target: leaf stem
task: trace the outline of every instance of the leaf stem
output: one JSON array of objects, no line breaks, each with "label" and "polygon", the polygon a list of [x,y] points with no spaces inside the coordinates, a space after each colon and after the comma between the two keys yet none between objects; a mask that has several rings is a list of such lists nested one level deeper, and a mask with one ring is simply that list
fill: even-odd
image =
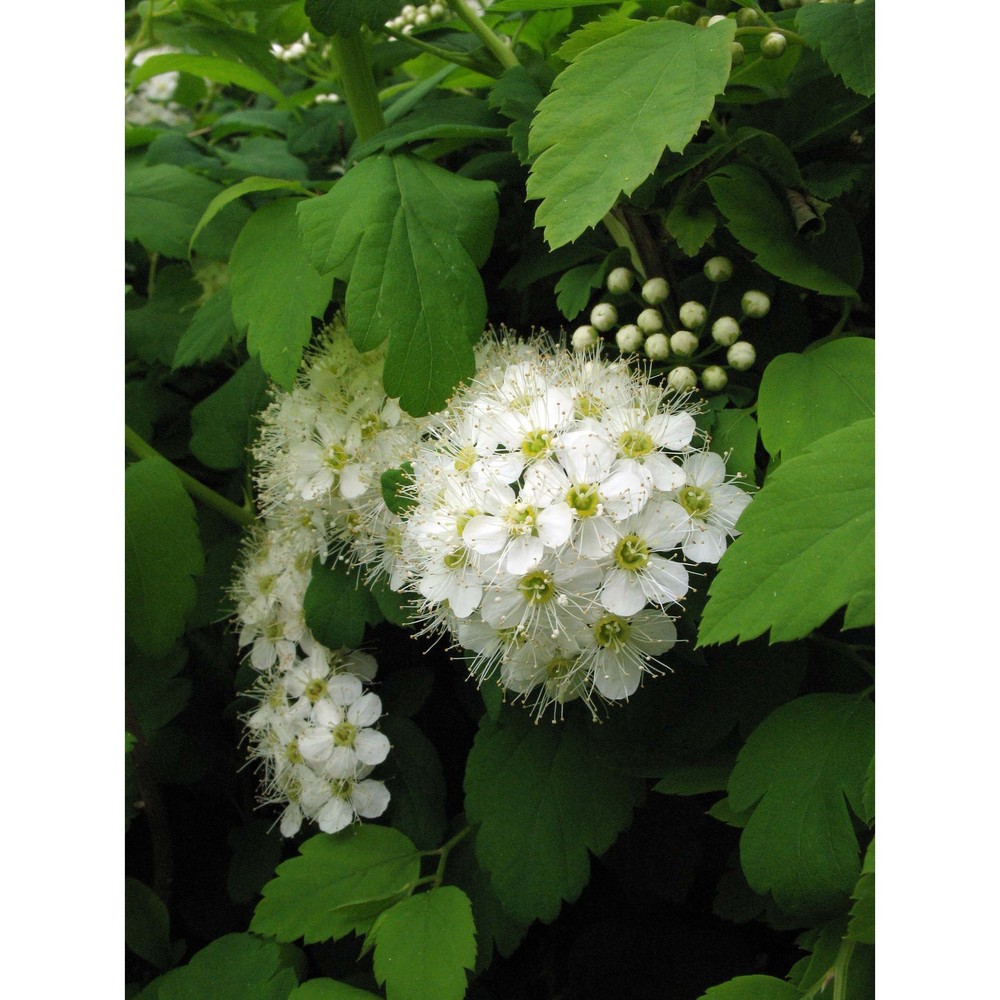
[{"label": "leaf stem", "polygon": [[421,885],[431,885],[436,888],[442,883],[449,854],[472,830],[472,825],[466,825],[442,846],[432,850],[421,852],[422,856],[439,856],[439,861],[436,869],[433,874],[420,878],[412,884],[411,890]]},{"label": "leaf stem", "polygon": [[504,69],[512,68],[519,65],[519,61],[514,54],[512,49],[503,43],[500,39],[468,5],[465,0],[447,0],[449,6],[455,13],[483,43]]},{"label": "leaf stem", "polygon": [[352,116],[358,137],[363,141],[383,130],[386,126],[364,40],[359,32],[349,36],[333,35],[331,41],[334,56],[338,67],[343,94]]},{"label": "leaf stem", "polygon": [[465,68],[480,71],[475,61],[456,51],[443,48],[423,41],[411,35],[408,35],[386,26],[379,29],[383,33],[404,43],[412,46],[440,59]]},{"label": "leaf stem", "polygon": [[236,524],[244,526],[252,525],[256,520],[253,510],[249,505],[241,507],[230,501],[183,471],[167,459],[139,436],[139,435],[126,424],[125,429],[125,444],[127,449],[139,458],[161,458],[173,467],[186,491],[194,498]]}]

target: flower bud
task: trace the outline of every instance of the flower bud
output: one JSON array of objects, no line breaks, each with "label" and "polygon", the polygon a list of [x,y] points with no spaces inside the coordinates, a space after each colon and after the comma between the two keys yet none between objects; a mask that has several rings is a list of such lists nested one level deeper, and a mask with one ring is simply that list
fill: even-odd
[{"label": "flower bud", "polygon": [[710,258],[704,265],[704,274],[712,283],[719,284],[729,280],[732,276],[733,272],[732,262],[728,258],[721,256]]},{"label": "flower bud", "polygon": [[770,306],[770,300],[767,294],[756,290],[749,290],[743,294],[741,302],[742,309],[745,315],[751,318],[762,318],[769,312]]},{"label": "flower bud", "polygon": [[713,325],[711,331],[712,336],[715,341],[722,346],[727,347],[733,344],[739,339],[740,333],[740,328],[738,323],[732,316],[722,316]]},{"label": "flower bud", "polygon": [[608,303],[600,303],[592,309],[590,316],[591,323],[599,332],[606,332],[612,329],[617,322],[617,312],[614,306]]},{"label": "flower bud", "polygon": [[728,377],[724,369],[718,366],[711,366],[702,371],[702,383],[705,388],[710,391],[719,391],[724,388],[728,381]]},{"label": "flower bud", "polygon": [[697,376],[689,367],[679,366],[671,370],[667,378],[667,383],[669,388],[676,392],[684,392],[693,389],[697,386]]},{"label": "flower bud", "polygon": [[738,371],[745,371],[752,367],[756,359],[756,353],[752,344],[746,341],[738,341],[729,347],[727,354],[727,362],[734,369]]},{"label": "flower bud", "polygon": [[629,268],[623,267],[619,267],[614,269],[607,275],[606,286],[609,292],[613,294],[623,294],[629,291],[632,285],[634,278],[633,272]]},{"label": "flower bud", "polygon": [[676,354],[685,357],[691,356],[697,349],[699,342],[698,337],[688,330],[679,330],[670,337],[670,348]]},{"label": "flower bud", "polygon": [[653,308],[649,308],[642,311],[635,322],[644,334],[650,334],[662,331],[664,327],[663,319],[658,309]]},{"label": "flower bud", "polygon": [[620,351],[624,353],[636,352],[642,348],[644,339],[642,331],[635,324],[627,324],[619,329],[616,335],[616,343]]},{"label": "flower bud", "polygon": [[785,36],[778,32],[772,32],[764,36],[761,41],[760,46],[761,55],[767,59],[777,59],[786,51],[787,43]]},{"label": "flower bud", "polygon": [[436,2],[429,5],[428,11],[431,17],[435,19],[440,19],[444,17],[446,12],[445,5]]},{"label": "flower bud", "polygon": [[755,9],[746,7],[740,9],[736,15],[736,22],[738,27],[749,27],[756,26],[759,22],[759,14]]},{"label": "flower bud", "polygon": [[582,325],[575,330],[572,335],[572,346],[574,351],[584,351],[596,347],[600,340],[600,336],[597,330],[591,325]]},{"label": "flower bud", "polygon": [[724,15],[718,14],[709,18],[707,26],[712,27],[714,24],[728,20]]},{"label": "flower bud", "polygon": [[665,279],[661,277],[655,277],[648,280],[643,284],[641,293],[643,300],[652,306],[658,305],[668,298],[670,290],[669,285]]},{"label": "flower bud", "polygon": [[660,361],[664,360],[669,356],[670,350],[670,343],[666,335],[662,333],[656,333],[649,336],[644,345],[646,354],[650,359]]},{"label": "flower bud", "polygon": [[679,315],[680,321],[684,327],[694,330],[702,327],[707,319],[707,311],[704,305],[696,301],[688,301],[680,307]]},{"label": "flower bud", "polygon": [[738,66],[742,64],[745,56],[745,51],[743,45],[738,42],[732,42],[730,47],[731,49],[731,66]]},{"label": "flower bud", "polygon": [[707,28],[709,20],[708,16],[700,16],[695,22],[695,28]]}]

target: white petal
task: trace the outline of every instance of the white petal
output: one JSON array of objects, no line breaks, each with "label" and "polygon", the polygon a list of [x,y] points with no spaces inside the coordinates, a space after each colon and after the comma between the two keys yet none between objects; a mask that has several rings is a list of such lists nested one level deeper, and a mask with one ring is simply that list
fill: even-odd
[{"label": "white petal", "polygon": [[572,531],[574,520],[572,510],[567,502],[560,502],[545,509],[538,515],[537,522],[538,536],[546,547],[557,549],[568,541]]},{"label": "white petal", "polygon": [[490,515],[476,515],[466,525],[462,534],[462,541],[476,553],[490,554],[501,551],[508,538],[508,532],[501,518]]},{"label": "white petal", "polygon": [[725,463],[721,456],[713,452],[701,452],[687,457],[684,461],[684,468],[689,480],[695,485],[705,488],[721,485],[724,481],[726,472]]},{"label": "white petal", "polygon": [[368,692],[353,703],[348,711],[347,718],[352,725],[361,728],[372,726],[382,715],[382,706],[380,698],[374,693]]},{"label": "white petal", "polygon": [[641,664],[632,660],[622,661],[606,651],[596,659],[594,669],[594,685],[604,697],[614,700],[621,700],[627,698],[637,690],[642,673]]},{"label": "white petal", "polygon": [[341,706],[349,706],[361,696],[363,688],[360,679],[352,674],[344,673],[335,675],[328,680],[328,696],[337,704]]},{"label": "white petal", "polygon": [[544,556],[544,545],[540,537],[524,535],[513,539],[507,549],[506,554],[506,565],[507,571],[515,575],[522,575],[536,568]]},{"label": "white petal", "polygon": [[388,806],[390,799],[390,795],[385,785],[378,781],[370,779],[366,779],[355,786],[351,794],[351,800],[354,808],[359,816],[366,818],[376,818],[382,815]]},{"label": "white petal", "polygon": [[683,412],[671,414],[656,414],[649,418],[645,425],[645,429],[653,438],[658,447],[664,447],[677,451],[681,450],[689,446],[696,428],[696,422],[690,414]]},{"label": "white petal", "polygon": [[354,812],[349,804],[344,800],[338,797],[334,797],[320,810],[316,818],[321,831],[328,833],[336,833],[348,826],[354,820]]},{"label": "white petal", "polygon": [[643,466],[656,488],[665,492],[672,492],[685,484],[686,476],[683,469],[676,463],[661,453],[653,453],[645,458]]},{"label": "white petal", "polygon": [[616,521],[640,512],[649,498],[649,487],[630,465],[632,463],[622,463],[601,483],[599,493],[606,512]]},{"label": "white petal", "polygon": [[628,617],[646,606],[646,597],[637,573],[614,569],[609,572],[600,595],[600,602],[610,613]]},{"label": "white petal", "polygon": [[377,661],[371,655],[358,651],[354,651],[345,657],[344,664],[347,670],[366,682],[371,682],[377,674]]},{"label": "white petal", "polygon": [[689,585],[688,571],[682,564],[654,555],[650,559],[644,570],[646,594],[653,603],[661,604],[680,600],[687,593]]},{"label": "white petal", "polygon": [[358,759],[365,765],[374,766],[384,762],[391,748],[391,744],[386,736],[380,732],[372,729],[364,729],[357,733],[355,741],[355,748]]},{"label": "white petal", "polygon": [[352,464],[344,467],[341,472],[340,485],[340,495],[347,499],[355,499],[364,494],[368,487],[368,483],[363,477],[363,471],[361,466],[357,464]]},{"label": "white petal", "polygon": [[727,535],[724,529],[708,525],[692,537],[683,547],[683,552],[686,557],[694,562],[715,564],[719,562],[727,547]]},{"label": "white petal", "polygon": [[467,618],[479,605],[482,599],[483,590],[481,585],[468,582],[456,578],[447,595],[447,599],[453,613],[460,619]]},{"label": "white petal", "polygon": [[292,803],[283,812],[280,825],[280,831],[283,837],[291,837],[297,834],[302,824],[303,816],[302,811],[298,804]]}]

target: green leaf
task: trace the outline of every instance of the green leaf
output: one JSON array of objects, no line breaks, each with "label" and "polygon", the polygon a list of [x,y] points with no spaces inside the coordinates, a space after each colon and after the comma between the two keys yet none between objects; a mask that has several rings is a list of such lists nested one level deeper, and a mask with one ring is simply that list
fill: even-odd
[{"label": "green leaf", "polygon": [[606,4],[606,0],[500,0],[490,5],[490,12],[507,12],[553,10],[593,6],[602,6]]},{"label": "green leaf", "polygon": [[801,1000],[803,995],[801,991],[785,981],[767,975],[751,975],[737,977],[727,982],[711,988],[705,992],[699,1000]]},{"label": "green leaf", "polygon": [[219,149],[219,155],[225,163],[225,172],[281,179],[296,182],[302,182],[308,179],[308,168],[304,161],[291,153],[285,140],[266,136],[254,136],[240,140],[237,149]]},{"label": "green leaf", "polygon": [[762,440],[769,453],[787,459],[799,454],[810,444],[826,434],[859,420],[873,416],[875,411],[875,341],[865,338],[849,337],[834,340],[801,354],[787,353],[774,358],[764,371],[759,392],[758,411]]},{"label": "green leaf", "polygon": [[401,833],[388,827],[365,824],[347,829],[336,835],[319,834],[301,844],[299,856],[280,864],[275,878],[264,887],[262,900],[257,905],[250,930],[283,941],[293,941],[302,937],[306,944],[341,938],[350,933],[363,934],[382,910],[394,903],[420,875],[420,857],[412,842]]},{"label": "green leaf", "polygon": [[280,107],[286,107],[289,103],[284,93],[270,80],[254,69],[241,63],[219,57],[177,53],[151,56],[132,71],[129,84],[133,89],[140,83],[162,73],[177,71],[183,72],[224,84],[232,84],[269,97]]},{"label": "green leaf", "polygon": [[226,470],[242,468],[246,463],[248,442],[253,424],[252,417],[266,402],[268,381],[261,367],[253,358],[240,367],[228,381],[192,409],[191,414],[192,437],[190,443],[191,451],[200,462],[212,469]]},{"label": "green leaf", "polygon": [[863,3],[803,6],[796,14],[796,28],[810,46],[818,47],[824,60],[833,72],[839,76],[849,88],[867,97],[872,97],[875,92],[875,0],[867,0]]},{"label": "green leaf", "polygon": [[364,160],[347,173],[327,194],[299,205],[301,228],[308,255],[319,272],[349,281],[346,300],[347,329],[359,350],[368,351],[389,337],[383,380],[385,388],[410,414],[421,415],[443,408],[458,381],[473,374],[475,367],[473,348],[485,325],[486,299],[477,268],[486,262],[498,214],[493,183],[469,180],[411,156],[378,156]]},{"label": "green leaf", "polygon": [[380,479],[381,492],[386,505],[393,514],[402,515],[416,505],[416,497],[400,494],[400,489],[413,482],[413,466],[411,462],[407,461],[397,468],[389,469],[382,473]]},{"label": "green leaf", "polygon": [[461,889],[449,885],[432,889],[398,902],[381,916],[372,931],[375,940],[374,969],[377,982],[386,987],[387,1000],[461,1000],[467,989],[466,970],[474,970],[476,955],[475,929],[470,901]]},{"label": "green leaf", "polygon": [[446,787],[440,759],[434,746],[414,723],[401,715],[391,714],[381,721],[380,728],[392,745],[392,751],[380,776],[393,791],[388,813],[393,827],[407,835],[417,847],[428,851],[441,844],[447,821],[445,806]]},{"label": "green leaf", "polygon": [[846,604],[845,627],[861,627],[874,622],[874,419],[859,421],[814,442],[806,452],[786,461],[772,474],[737,523],[742,534],[726,551],[712,584],[699,631],[699,646],[736,639],[743,642],[769,630],[771,643],[802,638]]},{"label": "green leaf", "polygon": [[251,176],[225,189],[215,196],[205,209],[192,234],[190,242],[192,248],[201,231],[225,206],[246,194],[281,189],[289,189],[295,191],[303,191],[300,181],[257,176]]},{"label": "green leaf", "polygon": [[751,887],[762,894],[770,892],[781,909],[793,915],[834,912],[843,907],[859,876],[859,847],[847,805],[860,816],[862,787],[874,744],[874,707],[869,698],[843,694],[811,694],[779,707],[753,732],[739,754],[728,785],[730,807],[738,811],[755,806],[740,840],[741,864]]},{"label": "green leaf", "polygon": [[379,996],[366,990],[360,989],[345,983],[323,978],[310,980],[297,988],[289,995],[288,1000],[380,1000]]},{"label": "green leaf", "polygon": [[851,909],[849,925],[845,936],[849,939],[868,944],[875,944],[875,843],[874,838],[869,844],[865,854],[861,875],[852,893],[854,904]]},{"label": "green leaf", "polygon": [[869,766],[863,790],[862,802],[863,808],[862,817],[870,826],[875,818],[875,758],[873,756]]},{"label": "green leaf", "polygon": [[718,759],[695,763],[674,765],[668,768],[652,790],[660,793],[685,796],[725,790],[734,762],[733,758],[728,755]]},{"label": "green leaf", "polygon": [[371,609],[372,598],[360,584],[357,571],[348,570],[340,561],[327,566],[317,557],[313,563],[310,581],[303,599],[303,607],[306,625],[317,639],[330,649],[357,648],[363,641],[366,620]]},{"label": "green leaf", "polygon": [[614,11],[595,20],[589,21],[569,36],[556,53],[557,57],[567,63],[575,61],[585,50],[600,42],[623,33],[642,23],[631,18],[621,11]]},{"label": "green leaf", "polygon": [[153,294],[142,307],[125,310],[126,347],[148,363],[158,362],[169,366],[177,352],[179,345],[195,314],[197,301],[202,291],[201,287],[193,278],[189,266],[182,264],[169,264],[158,272]]},{"label": "green leaf", "polygon": [[561,276],[555,286],[557,306],[564,317],[568,320],[572,320],[585,310],[590,301],[594,289],[601,286],[604,279],[602,264],[585,264],[570,269]]},{"label": "green leaf", "polygon": [[407,625],[409,621],[412,598],[408,595],[400,594],[390,589],[388,582],[384,577],[372,581],[367,585],[383,617],[392,624],[399,626]]},{"label": "green leaf", "polygon": [[327,35],[337,34],[347,36],[357,33],[363,25],[374,30],[379,28],[399,13],[400,7],[398,0],[305,0],[305,11],[313,25],[321,33]]},{"label": "green leaf", "polygon": [[232,1000],[287,1000],[288,994],[297,984],[296,972],[290,965],[298,959],[298,951],[285,949],[275,942],[262,940],[249,934],[227,934],[214,941],[195,955],[188,965],[171,971],[151,982],[135,1000]]},{"label": "green leaf", "polygon": [[128,948],[141,958],[162,970],[169,968],[173,963],[173,951],[171,947],[169,932],[169,916],[165,905],[154,891],[136,879],[127,877],[125,881],[125,941]]},{"label": "green leaf", "polygon": [[696,256],[714,231],[716,226],[716,217],[712,210],[704,205],[693,213],[689,212],[687,206],[679,203],[671,210],[665,221],[666,227],[677,243],[679,248],[689,257]]},{"label": "green leaf", "polygon": [[754,168],[732,164],[713,173],[706,181],[719,209],[726,218],[729,231],[743,247],[752,253],[757,264],[783,280],[827,295],[856,297],[854,287],[820,263],[812,247],[820,244],[819,238],[810,242],[796,233],[790,209],[780,202],[763,176]]},{"label": "green leaf", "polygon": [[545,227],[545,237],[552,249],[568,243],[601,220],[622,193],[631,194],[654,170],[666,149],[681,153],[713,108],[716,95],[724,89],[730,67],[730,48],[736,23],[728,19],[704,30],[677,21],[646,22],[589,48],[557,77],[552,92],[541,102],[530,130],[529,151],[534,160],[527,187],[528,198],[543,200],[535,216],[536,226]]},{"label": "green leaf", "polygon": [[230,290],[234,318],[238,326],[247,328],[247,348],[258,359],[264,371],[282,387],[290,389],[312,331],[312,317],[321,318],[332,296],[332,278],[318,275],[307,259],[297,226],[295,199],[283,199],[257,209],[240,234],[230,258]]},{"label": "green leaf", "polygon": [[726,456],[727,474],[732,475],[739,475],[744,478],[740,481],[753,486],[756,480],[756,453],[758,426],[751,409],[724,409],[717,412],[711,435],[713,450]]},{"label": "green leaf", "polygon": [[631,820],[632,809],[643,792],[643,781],[608,766],[594,745],[592,722],[573,716],[560,726],[535,725],[526,712],[512,712],[495,722],[485,718],[468,758],[465,780],[466,812],[471,822],[480,823],[476,843],[477,855],[506,911],[518,922],[529,923],[536,918],[550,923],[558,913],[562,901],[574,902],[589,880],[589,851],[600,856]]},{"label": "green leaf", "polygon": [[517,65],[504,71],[490,90],[488,101],[490,106],[498,110],[505,117],[512,120],[506,131],[511,140],[512,149],[522,164],[529,164],[528,141],[530,123],[537,106],[545,95],[538,83],[523,66]]},{"label": "green leaf", "polygon": [[171,464],[162,458],[145,458],[127,467],[125,477],[126,633],[144,653],[156,654],[166,652],[183,631],[187,616],[194,606],[196,590],[193,578],[203,570],[203,557],[193,505]]},{"label": "green leaf", "polygon": [[204,302],[195,312],[189,324],[178,340],[171,366],[174,370],[214,360],[231,343],[237,340],[239,335],[232,316],[229,288],[225,285]]},{"label": "green leaf", "polygon": [[191,690],[191,682],[186,678],[177,676],[186,664],[187,652],[183,646],[174,646],[164,656],[149,656],[138,653],[135,647],[127,647],[125,679],[127,696],[147,742],[152,742],[158,732],[183,710],[188,701]]}]

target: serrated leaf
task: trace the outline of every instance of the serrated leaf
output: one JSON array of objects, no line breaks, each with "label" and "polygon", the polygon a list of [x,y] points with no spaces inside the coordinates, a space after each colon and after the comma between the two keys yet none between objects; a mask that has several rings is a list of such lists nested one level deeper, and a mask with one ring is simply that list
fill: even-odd
[{"label": "serrated leaf", "polygon": [[130,84],[133,89],[140,83],[160,74],[174,71],[183,72],[224,84],[234,84],[245,89],[268,96],[280,107],[288,106],[289,100],[279,87],[256,70],[241,63],[219,57],[179,53],[170,53],[150,57],[134,69],[130,78]]},{"label": "serrated leaf", "polygon": [[571,34],[557,51],[556,56],[565,62],[570,63],[577,59],[585,50],[600,42],[628,31],[642,22],[631,18],[621,11],[614,11],[596,19],[588,22]]},{"label": "serrated leaf", "polygon": [[766,975],[739,976],[727,982],[711,988],[702,995],[698,1000],[800,1000],[803,995],[801,991],[785,981]]},{"label": "serrated leaf", "polygon": [[552,92],[540,103],[529,134],[529,152],[534,160],[527,187],[528,198],[543,200],[535,215],[536,226],[545,227],[545,237],[552,249],[566,244],[600,221],[622,193],[630,194],[652,173],[666,149],[681,152],[710,113],[727,80],[735,22],[728,19],[704,30],[676,21],[647,22],[589,48],[557,77]]},{"label": "serrated leaf", "polygon": [[496,722],[486,720],[479,731],[467,762],[465,781],[466,812],[471,822],[480,823],[476,841],[476,853],[505,909],[517,922],[528,923],[537,918],[550,923],[558,914],[562,901],[573,902],[589,881],[589,853],[603,854],[630,820],[633,808],[643,791],[643,781],[609,766],[594,747],[591,722],[573,717],[560,726],[534,725],[526,713],[511,713]]},{"label": "serrated leaf", "polygon": [[389,469],[382,473],[380,479],[381,492],[386,505],[393,514],[403,515],[417,503],[415,497],[399,493],[402,488],[413,483],[413,464],[408,461],[396,468]]},{"label": "serrated leaf", "polygon": [[758,433],[758,424],[754,418],[752,409],[724,409],[717,412],[711,433],[712,449],[716,452],[726,456],[726,468],[729,475],[742,475],[741,483],[753,486],[756,480],[756,449]]},{"label": "serrated leaf", "polygon": [[666,227],[677,243],[678,247],[689,257],[696,256],[714,231],[716,227],[716,216],[710,208],[703,206],[692,213],[688,211],[687,206],[678,203],[671,211],[665,221]]},{"label": "serrated leaf", "polygon": [[171,648],[167,654],[162,656],[149,656],[138,653],[135,647],[127,648],[125,676],[127,696],[146,741],[152,741],[158,732],[183,710],[190,696],[191,682],[186,678],[177,676],[186,664],[187,654],[184,646],[179,645]]},{"label": "serrated leaf", "polygon": [[283,941],[293,941],[302,937],[307,944],[343,937],[350,933],[363,934],[382,910],[393,904],[420,875],[420,857],[412,842],[400,832],[391,828],[365,824],[334,835],[319,834],[301,844],[299,855],[279,865],[274,879],[264,886],[262,899],[257,905],[250,930]]},{"label": "serrated leaf", "polygon": [[819,5],[806,6],[798,11],[796,17],[796,28],[810,46],[818,47],[824,60],[833,72],[839,76],[850,89],[870,98],[875,94],[875,0],[867,0],[863,3]]},{"label": "serrated leaf", "polygon": [[735,811],[754,807],[740,840],[741,864],[751,887],[762,894],[770,892],[781,909],[790,914],[832,913],[843,907],[859,876],[859,847],[845,798],[855,813],[860,815],[862,787],[874,744],[874,707],[868,698],[841,694],[812,694],[777,708],[751,735],[740,752],[728,784],[729,802]]},{"label": "serrated leaf", "polygon": [[801,638],[827,620],[837,610],[847,604],[846,628],[873,624],[874,559],[874,419],[860,421],[815,441],[806,452],[784,462],[769,478],[737,523],[742,533],[725,553],[711,587],[699,631],[699,645],[754,638],[770,629],[771,643]]},{"label": "serrated leaf", "polygon": [[126,495],[125,511],[126,595],[126,633],[146,654],[166,653],[183,631],[187,616],[194,607],[196,590],[193,578],[203,570],[203,558],[194,507],[170,462],[158,457],[143,459],[129,466],[125,473]]},{"label": "serrated leaf", "polygon": [[305,0],[305,12],[316,29],[323,34],[328,35],[337,34],[345,36],[355,34],[363,26],[373,29],[379,28],[399,13],[400,7],[398,0]]},{"label": "serrated leaf", "polygon": [[297,988],[289,995],[288,1000],[381,1000],[378,996],[366,990],[360,989],[345,983],[323,978],[310,980]]},{"label": "serrated leaf", "polygon": [[601,286],[603,280],[601,264],[585,264],[570,269],[561,276],[555,287],[557,306],[564,317],[568,320],[572,320],[585,310],[591,298],[593,289]]},{"label": "serrated leaf", "polygon": [[312,318],[322,316],[332,296],[332,277],[317,274],[307,258],[297,227],[295,199],[283,199],[257,209],[238,237],[230,258],[230,290],[234,320],[247,330],[247,349],[258,358],[264,371],[282,387],[289,389],[298,370],[304,348],[312,334]]},{"label": "serrated leaf", "polygon": [[475,969],[476,950],[475,929],[470,901],[461,889],[449,885],[435,888],[401,901],[384,913],[375,928],[374,972],[378,983],[385,986],[388,1000],[461,1000],[467,989],[466,971]]},{"label": "serrated leaf", "polygon": [[750,252],[759,266],[785,281],[825,294],[836,296],[856,297],[854,287],[837,274],[832,272],[819,261],[813,245],[822,245],[819,237],[811,243],[796,233],[790,209],[778,199],[768,183],[756,169],[731,163],[712,174],[707,183],[719,209],[727,220],[727,227],[739,243]]},{"label": "serrated leaf", "polygon": [[417,847],[426,850],[434,849],[441,843],[447,821],[445,810],[446,787],[440,759],[434,746],[414,723],[400,715],[391,714],[381,721],[380,728],[392,745],[392,751],[380,776],[393,792],[388,814],[393,827],[407,835]]},{"label": "serrated leaf", "polygon": [[252,427],[251,417],[267,400],[267,377],[255,359],[246,362],[218,389],[195,406],[191,412],[192,434],[190,448],[195,457],[209,468],[224,470],[242,468],[246,462],[248,441]]},{"label": "serrated leaf", "polygon": [[355,648],[361,645],[372,599],[361,585],[357,572],[348,570],[340,561],[327,566],[317,557],[313,563],[310,581],[303,599],[303,607],[306,625],[319,641],[330,649]]},{"label": "serrated leaf", "polygon": [[175,356],[180,343],[196,312],[196,303],[202,291],[201,286],[193,279],[189,266],[182,264],[168,264],[159,271],[153,293],[142,307],[125,310],[126,347],[144,361],[170,365]]},{"label": "serrated leaf", "polygon": [[522,164],[529,164],[528,139],[531,119],[544,94],[540,86],[524,67],[517,65],[504,71],[490,90],[488,104],[512,121],[506,130],[514,152]]},{"label": "serrated leaf", "polygon": [[875,758],[873,756],[868,769],[863,789],[862,800],[863,811],[862,817],[870,826],[875,818]]},{"label": "serrated leaf", "polygon": [[225,206],[246,194],[282,189],[301,191],[303,186],[296,180],[281,179],[270,177],[251,176],[225,189],[213,198],[206,208],[190,238],[190,248],[194,245],[201,231]]},{"label": "serrated leaf", "polygon": [[177,369],[214,360],[229,344],[237,339],[238,333],[231,313],[231,299],[228,286],[218,290],[195,311],[189,324],[178,340],[171,367]]},{"label": "serrated leaf", "polygon": [[154,891],[136,879],[127,877],[125,881],[125,941],[128,948],[141,958],[162,970],[169,968],[174,963],[169,933],[170,920],[166,907]]},{"label": "serrated leaf", "polygon": [[410,156],[376,156],[365,159],[350,171],[325,195],[302,204],[299,209],[301,229],[309,257],[319,272],[349,281],[346,302],[347,329],[360,351],[370,350],[389,337],[383,380],[387,395],[399,398],[401,406],[415,416],[442,409],[458,381],[475,371],[473,347],[485,325],[486,301],[478,269],[489,254],[498,213],[493,183],[469,180]]},{"label": "serrated leaf", "polygon": [[807,446],[821,437],[858,420],[873,416],[875,411],[875,341],[864,338],[850,337],[831,341],[802,354],[783,354],[773,359],[764,371],[759,392],[758,411],[762,440],[769,453],[787,459],[801,453]]},{"label": "serrated leaf", "polygon": [[214,941],[196,954],[186,966],[170,971],[149,984],[135,1000],[205,1000],[210,997],[214,1000],[286,1000],[291,989],[297,985],[296,971],[289,965],[299,957],[296,950],[289,950],[272,941],[262,940],[250,934],[227,934]]},{"label": "serrated leaf", "polygon": [[865,854],[861,875],[852,893],[853,904],[845,938],[874,946],[876,931],[875,908],[875,843],[874,838],[869,844]]}]

